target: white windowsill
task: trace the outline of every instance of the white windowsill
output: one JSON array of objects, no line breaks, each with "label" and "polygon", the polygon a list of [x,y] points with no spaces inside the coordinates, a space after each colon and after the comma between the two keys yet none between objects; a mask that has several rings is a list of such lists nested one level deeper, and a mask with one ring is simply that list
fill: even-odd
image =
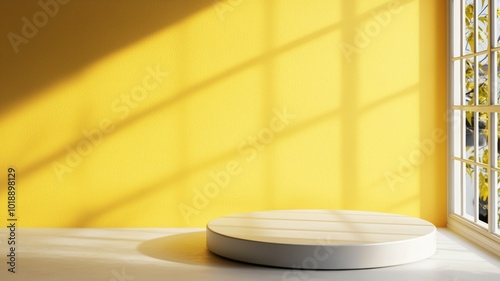
[{"label": "white windowsill", "polygon": [[455,242],[469,251],[475,254],[492,264],[499,268],[500,268],[500,257],[498,257],[492,253],[479,246],[464,238],[458,234],[451,230],[447,228],[439,228],[439,232]]},{"label": "white windowsill", "polygon": [[470,244],[475,246],[485,252],[492,255],[498,259],[500,259],[500,237],[496,235],[490,234],[487,230],[480,227],[455,214],[453,214],[448,216],[448,229],[452,231],[461,237],[463,241],[468,241]]}]

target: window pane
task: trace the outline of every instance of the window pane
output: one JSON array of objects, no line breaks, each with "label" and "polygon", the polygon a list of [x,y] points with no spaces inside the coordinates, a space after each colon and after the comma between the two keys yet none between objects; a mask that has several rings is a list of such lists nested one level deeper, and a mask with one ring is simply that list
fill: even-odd
[{"label": "window pane", "polygon": [[488,223],[488,195],[489,191],[488,174],[487,169],[478,167],[476,167],[478,172],[478,190],[476,191],[478,195],[478,214],[479,220],[485,223]]},{"label": "window pane", "polygon": [[474,156],[475,148],[475,131],[474,112],[468,111],[466,112],[465,113],[466,117],[465,119],[466,127],[463,131],[465,135],[464,137],[465,139],[465,143],[463,148],[464,154],[463,152],[464,158],[473,161],[475,160],[475,154]]},{"label": "window pane", "polygon": [[[496,221],[498,222],[497,227],[497,233],[500,233],[500,188],[497,188],[497,210],[496,214],[497,218]],[[497,181],[497,184],[500,183],[500,182]]]},{"label": "window pane", "polygon": [[474,216],[474,208],[475,202],[474,198],[475,184],[475,170],[476,166],[466,163],[464,163],[465,167],[465,203],[465,214],[466,214],[473,218]]},{"label": "window pane", "polygon": [[494,167],[500,168],[500,161],[499,157],[500,155],[498,152],[500,148],[500,125],[499,127],[498,121],[500,117],[500,113],[497,113],[496,116],[496,122],[497,122],[494,126],[494,129],[496,126],[497,132],[496,141],[494,140],[492,140],[493,143],[491,144],[490,149],[492,150],[489,152],[495,154],[493,155],[494,159],[497,159],[496,163],[492,163]]},{"label": "window pane", "polygon": [[464,56],[473,52],[474,52],[475,39],[474,32],[474,0],[465,0],[464,3],[463,18],[464,22],[464,26],[463,35],[464,33],[463,44],[464,48],[463,52]]},{"label": "window pane", "polygon": [[477,57],[478,73],[478,83],[479,87],[478,88],[478,104],[482,105],[486,105],[489,104],[489,91],[488,66],[489,68],[488,61],[488,55],[482,55]]},{"label": "window pane", "polygon": [[494,57],[494,58],[496,61],[496,67],[492,68],[491,73],[492,77],[491,78],[492,82],[496,87],[496,89],[492,89],[497,92],[496,99],[496,104],[500,104],[500,79],[498,70],[500,69],[500,57],[498,52],[495,52]]},{"label": "window pane", "polygon": [[473,105],[475,102],[474,96],[475,92],[475,88],[474,71],[475,67],[473,59],[466,59],[468,60],[464,60],[464,87],[465,85],[463,100],[463,104],[466,105]]},{"label": "window pane", "polygon": [[498,10],[500,7],[500,0],[496,0],[496,11],[497,9],[496,18],[496,35],[497,39],[495,40],[496,44],[496,46],[499,46],[500,44],[499,38],[500,34],[500,16],[498,12]]},{"label": "window pane", "polygon": [[463,176],[462,171],[463,163],[459,161],[455,160],[456,161],[453,161],[453,195],[453,213],[461,215],[462,213],[462,189],[464,188],[462,185],[462,180]]},{"label": "window pane", "polygon": [[488,1],[483,0],[479,0],[477,4],[478,4],[477,10],[478,10],[477,22],[478,38],[477,47],[478,51],[483,51],[488,49],[489,39],[488,31],[489,15]]},{"label": "window pane", "polygon": [[500,174],[499,172],[495,172],[493,176],[497,178],[497,193],[495,197],[496,197],[495,199],[497,203],[496,207],[496,212],[495,217],[493,221],[495,222],[495,221],[497,222],[497,226],[496,233],[500,233],[500,187],[499,189],[500,183]]},{"label": "window pane", "polygon": [[478,153],[478,158],[477,162],[484,163],[482,164],[488,164],[489,162],[488,134],[489,116],[489,114],[487,113],[478,113],[478,147],[477,145]]},{"label": "window pane", "polygon": [[447,117],[447,121],[452,127],[452,134],[450,137],[450,141],[452,156],[459,158],[462,158],[462,146],[463,141],[461,137],[462,136],[461,132],[464,128],[463,123],[464,118],[463,116],[465,112],[458,110],[454,110],[449,113]]},{"label": "window pane", "polygon": [[453,85],[452,86],[453,88],[451,96],[453,105],[462,105],[462,98],[461,78],[460,80],[461,72],[461,65],[463,62],[459,60],[452,62],[452,81]]}]

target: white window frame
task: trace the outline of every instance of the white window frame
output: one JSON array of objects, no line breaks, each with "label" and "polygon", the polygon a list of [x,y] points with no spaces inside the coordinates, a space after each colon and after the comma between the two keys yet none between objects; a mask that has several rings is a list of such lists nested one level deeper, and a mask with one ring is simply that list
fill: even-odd
[{"label": "white window frame", "polygon": [[[463,144],[464,140],[465,111],[486,112],[489,116],[489,124],[488,145],[489,151],[496,152],[498,112],[500,114],[500,103],[496,100],[497,86],[497,70],[492,67],[488,67],[490,105],[456,105],[454,99],[463,97],[465,87],[463,86],[463,67],[454,62],[464,59],[463,48],[463,31],[464,0],[447,0],[448,23],[447,27],[448,45],[447,66],[448,78],[448,103],[447,107],[448,115],[448,207],[448,228],[490,251],[500,257],[500,233],[497,218],[498,206],[497,181],[490,181],[488,201],[488,225],[478,221],[478,206],[477,175],[475,175],[476,191],[474,191],[475,209],[473,219],[467,217],[464,203],[465,199],[464,164],[456,163],[468,163],[468,160],[464,160]],[[489,66],[497,65],[497,52],[500,52],[500,44],[496,44],[494,38],[498,38],[497,23],[496,11],[500,6],[499,0],[488,0],[490,35],[487,50]],[[496,179],[500,174],[500,166],[496,167],[493,163],[497,163],[497,153],[490,153],[488,165],[484,165],[489,179]],[[478,97],[478,76],[476,68],[475,73],[475,96]],[[474,137],[476,148],[474,153],[477,157],[478,130],[474,130]],[[474,22],[475,34],[477,43],[477,21]],[[460,157],[456,157],[457,149],[462,150]],[[475,9],[475,16],[477,17],[478,9]],[[474,122],[478,128],[477,117]],[[477,5],[481,0],[474,0]],[[454,27],[460,25],[459,31]]]}]

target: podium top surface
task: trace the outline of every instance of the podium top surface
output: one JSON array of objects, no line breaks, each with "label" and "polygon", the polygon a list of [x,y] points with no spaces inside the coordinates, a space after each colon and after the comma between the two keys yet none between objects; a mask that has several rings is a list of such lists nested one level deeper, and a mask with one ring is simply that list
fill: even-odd
[{"label": "podium top surface", "polygon": [[429,235],[436,231],[435,226],[429,222],[417,218],[394,214],[360,211],[336,210],[280,210],[230,215],[215,219],[208,223],[207,228],[216,233],[233,238],[258,242],[303,245],[332,245],[342,246],[369,245],[383,243],[392,243],[410,240]]}]

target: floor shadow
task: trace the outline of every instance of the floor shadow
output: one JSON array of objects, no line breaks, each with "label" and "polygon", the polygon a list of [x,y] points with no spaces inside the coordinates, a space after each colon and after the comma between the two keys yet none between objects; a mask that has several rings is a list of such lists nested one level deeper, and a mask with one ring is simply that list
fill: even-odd
[{"label": "floor shadow", "polygon": [[161,260],[186,264],[191,265],[232,268],[255,268],[256,266],[226,259],[211,253],[206,246],[206,232],[204,231],[185,233],[172,235],[145,241],[138,245],[137,250],[144,255]]}]

